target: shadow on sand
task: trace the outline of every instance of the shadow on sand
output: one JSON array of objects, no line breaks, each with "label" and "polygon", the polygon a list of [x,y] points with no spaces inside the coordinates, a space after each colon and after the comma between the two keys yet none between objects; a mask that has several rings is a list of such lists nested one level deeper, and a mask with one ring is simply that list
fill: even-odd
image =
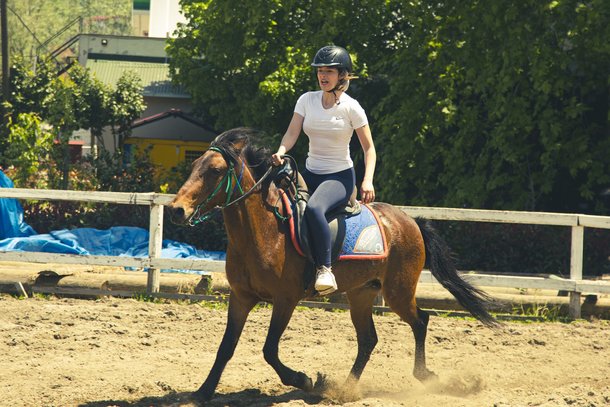
[{"label": "shadow on sand", "polygon": [[190,392],[174,393],[158,397],[145,397],[141,399],[132,401],[120,400],[108,400],[92,401],[80,404],[79,407],[148,407],[152,406],[157,407],[180,407],[203,406],[217,407],[224,406],[232,406],[265,407],[296,400],[301,400],[310,405],[315,405],[321,402],[324,398],[319,395],[309,393],[299,390],[294,390],[283,394],[271,395],[265,394],[255,389],[250,389],[237,392],[223,394],[218,392],[211,401],[203,403],[199,403],[193,400]]}]

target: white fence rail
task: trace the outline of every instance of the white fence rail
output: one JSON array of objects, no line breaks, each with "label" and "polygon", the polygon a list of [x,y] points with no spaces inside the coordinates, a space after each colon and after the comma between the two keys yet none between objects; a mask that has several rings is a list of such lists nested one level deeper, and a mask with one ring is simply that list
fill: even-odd
[{"label": "white fence rail", "polygon": [[[610,229],[610,217],[574,214],[441,208],[403,206],[399,208],[412,216],[436,220],[446,220],[530,224],[571,227],[572,231],[570,274],[570,279],[498,275],[462,274],[475,285],[511,288],[531,288],[569,291],[570,295],[570,313],[572,317],[579,318],[581,311],[581,293],[610,294],[610,281],[583,280],[584,227]],[[8,252],[0,251],[0,261],[17,261],[37,263],[54,263],[100,265],[149,268],[147,292],[154,293],[159,292],[159,269],[181,269],[200,270],[210,272],[224,272],[224,262],[218,261],[183,259],[164,259],[160,257],[163,234],[163,222],[164,206],[173,200],[173,195],[152,193],[87,192],[81,191],[14,189],[0,188],[0,198],[12,198],[32,200],[58,200],[138,205],[150,205],[149,248],[149,256],[144,258],[135,258],[112,256],[86,256],[33,252]],[[429,272],[423,272],[420,282],[436,282]]]}]

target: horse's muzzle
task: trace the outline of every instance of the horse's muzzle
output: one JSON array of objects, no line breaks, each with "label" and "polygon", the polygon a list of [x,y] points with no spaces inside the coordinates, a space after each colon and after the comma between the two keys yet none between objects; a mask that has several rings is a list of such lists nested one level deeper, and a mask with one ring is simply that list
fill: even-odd
[{"label": "horse's muzzle", "polygon": [[179,225],[183,225],[187,223],[188,217],[183,207],[179,206],[174,206],[174,204],[169,204],[171,205],[167,206],[167,210],[169,211],[170,221],[175,224]]}]

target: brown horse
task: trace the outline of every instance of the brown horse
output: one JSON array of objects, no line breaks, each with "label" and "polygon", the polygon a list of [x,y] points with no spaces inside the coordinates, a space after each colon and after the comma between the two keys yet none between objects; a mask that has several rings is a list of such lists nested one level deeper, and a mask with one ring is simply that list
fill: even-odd
[{"label": "brown horse", "polygon": [[[273,303],[272,317],[263,350],[265,360],[275,369],[283,384],[309,391],[313,388],[312,380],[306,375],[284,365],[278,357],[278,344],[298,302],[304,298],[314,296],[311,264],[297,253],[291,241],[287,225],[275,215],[276,204],[281,206],[278,189],[268,176],[274,169],[270,167],[268,150],[255,146],[252,141],[255,132],[246,128],[237,128],[223,133],[214,140],[210,149],[193,163],[192,173],[169,206],[173,219],[185,223],[201,219],[215,207],[222,207],[228,242],[226,257],[226,275],[231,288],[226,329],[213,366],[206,380],[193,396],[199,400],[208,400],[212,397],[225,367],[232,356],[249,313],[259,301]],[[460,278],[450,258],[448,248],[426,222],[412,219],[401,210],[385,203],[375,203],[370,206],[378,216],[385,231],[389,252],[384,260],[350,260],[337,262],[333,267],[339,290],[346,293],[350,306],[351,319],[356,330],[358,347],[357,356],[347,380],[353,385],[360,377],[378,341],[371,312],[374,300],[380,290],[388,306],[412,327],[415,339],[414,377],[422,381],[436,376],[425,365],[425,341],[429,316],[416,305],[415,293],[418,280],[427,256],[432,274],[452,293],[465,308],[486,325],[494,325],[497,321],[487,312],[489,297]]]}]

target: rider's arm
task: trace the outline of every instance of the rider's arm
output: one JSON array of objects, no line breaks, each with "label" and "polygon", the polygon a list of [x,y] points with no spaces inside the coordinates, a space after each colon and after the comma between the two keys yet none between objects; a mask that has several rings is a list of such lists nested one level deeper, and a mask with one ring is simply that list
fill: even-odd
[{"label": "rider's arm", "polygon": [[284,135],[282,139],[279,147],[276,153],[272,155],[272,159],[276,165],[281,164],[283,160],[281,158],[284,154],[290,150],[295,144],[301,132],[303,123],[304,117],[297,113],[294,113],[290,123],[287,130]]},{"label": "rider's arm", "polygon": [[375,195],[373,184],[373,179],[376,162],[376,152],[373,141],[369,125],[368,124],[357,129],[356,132],[364,152],[365,170],[364,176],[361,187],[361,198],[365,204],[374,201]]}]

